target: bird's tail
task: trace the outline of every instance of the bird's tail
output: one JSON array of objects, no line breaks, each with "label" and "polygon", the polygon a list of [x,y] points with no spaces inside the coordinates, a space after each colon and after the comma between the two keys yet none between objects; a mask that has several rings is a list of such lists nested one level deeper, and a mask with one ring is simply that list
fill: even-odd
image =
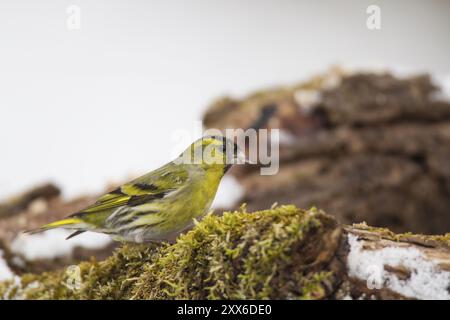
[{"label": "bird's tail", "polygon": [[74,229],[78,229],[82,227],[83,223],[84,224],[82,220],[75,218],[70,217],[65,219],[55,221],[48,224],[46,224],[39,228],[25,231],[23,232],[30,234],[34,234],[42,232],[48,230],[56,228]]}]

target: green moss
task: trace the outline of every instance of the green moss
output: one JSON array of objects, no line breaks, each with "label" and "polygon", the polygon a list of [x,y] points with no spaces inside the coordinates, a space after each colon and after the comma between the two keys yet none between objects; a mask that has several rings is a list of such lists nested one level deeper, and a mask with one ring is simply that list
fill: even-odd
[{"label": "green moss", "polygon": [[[82,263],[77,267],[62,271],[23,276],[20,284],[6,283],[0,284],[0,294],[10,298],[18,297],[32,299],[168,299],[275,299],[279,298],[310,299],[326,298],[335,287],[333,272],[327,269],[327,261],[323,261],[323,252],[326,248],[327,235],[336,233],[339,228],[333,218],[316,209],[305,211],[292,206],[282,206],[270,210],[247,213],[244,208],[237,212],[226,212],[222,216],[208,215],[189,232],[179,237],[175,244],[125,245],[119,249],[109,258],[102,262],[93,261]],[[74,277],[77,285],[73,285]]]}]

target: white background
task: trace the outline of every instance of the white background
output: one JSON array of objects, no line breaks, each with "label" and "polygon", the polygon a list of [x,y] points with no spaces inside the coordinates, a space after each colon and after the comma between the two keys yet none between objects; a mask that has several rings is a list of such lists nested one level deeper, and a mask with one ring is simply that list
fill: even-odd
[{"label": "white background", "polygon": [[[66,196],[101,190],[107,181],[125,179],[127,175],[144,173],[169,160],[174,144],[171,137],[174,130],[191,129],[211,100],[225,93],[239,97],[253,90],[275,85],[291,84],[338,63],[344,66],[393,66],[410,70],[429,71],[436,75],[450,74],[449,48],[450,1],[363,1],[281,1],[269,0],[112,1],[0,0],[0,198],[40,182],[51,180],[63,186]],[[366,29],[366,7],[374,3],[381,7],[382,27],[378,32]],[[81,8],[81,31],[68,31],[66,27],[66,8],[73,3]]]}]

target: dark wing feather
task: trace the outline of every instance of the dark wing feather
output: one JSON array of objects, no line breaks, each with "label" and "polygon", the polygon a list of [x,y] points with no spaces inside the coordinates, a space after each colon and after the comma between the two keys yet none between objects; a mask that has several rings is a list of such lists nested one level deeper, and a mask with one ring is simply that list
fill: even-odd
[{"label": "dark wing feather", "polygon": [[136,206],[156,200],[164,198],[167,194],[176,190],[183,186],[188,178],[188,173],[184,167],[173,163],[170,163],[156,170],[127,183],[112,191],[102,196],[92,205],[83,210],[72,215],[73,216],[79,216],[94,213],[109,213],[118,207],[127,206]]},{"label": "dark wing feather", "polygon": [[71,234],[67,237],[66,236],[66,240],[68,240],[86,231],[82,230],[79,230],[77,231],[76,231]]}]

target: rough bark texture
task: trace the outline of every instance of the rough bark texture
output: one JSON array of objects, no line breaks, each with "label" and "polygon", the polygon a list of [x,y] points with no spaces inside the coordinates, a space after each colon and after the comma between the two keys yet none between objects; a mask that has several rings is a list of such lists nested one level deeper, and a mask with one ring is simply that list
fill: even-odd
[{"label": "rough bark texture", "polygon": [[[388,227],[396,232],[443,234],[450,229],[450,104],[436,99],[437,88],[432,85],[428,76],[398,79],[388,74],[345,74],[337,69],[296,86],[263,91],[241,100],[225,98],[212,105],[204,119],[206,127],[223,128],[248,128],[257,122],[266,106],[276,106],[276,112],[269,121],[268,128],[282,128],[279,174],[272,176],[261,176],[255,166],[233,168],[232,172],[243,186],[246,193],[239,203],[246,202],[249,213],[244,209],[219,216],[209,215],[187,234],[180,236],[176,244],[124,245],[112,252],[113,246],[94,252],[79,248],[69,257],[62,257],[49,261],[27,261],[17,265],[17,255],[9,249],[12,240],[23,230],[35,228],[49,221],[61,218],[92,203],[97,194],[65,202],[59,195],[59,190],[51,185],[42,186],[6,201],[0,205],[0,253],[10,268],[19,276],[13,281],[0,283],[0,298],[54,299],[151,299],[174,298],[197,299],[247,298],[294,299],[450,299],[450,234],[443,236],[426,236],[409,234],[396,234],[386,229],[370,227],[365,224],[345,225],[366,220],[369,225]],[[294,206],[272,206],[273,203],[324,208],[331,216],[317,209],[301,210]]]},{"label": "rough bark texture", "polygon": [[280,168],[278,175],[263,176],[253,167],[237,168],[232,171],[244,187],[246,193],[239,203],[246,202],[251,210],[267,208],[276,202],[280,204],[292,203],[302,207],[317,206],[336,216],[343,223],[367,221],[370,225],[388,227],[397,232],[416,232],[434,234],[447,232],[450,228],[450,103],[438,100],[439,91],[426,75],[403,79],[399,79],[389,74],[345,74],[338,69],[295,86],[262,91],[240,100],[224,98],[212,105],[203,118],[206,128],[248,128],[266,105],[275,105],[278,111],[270,121],[268,127],[281,129]]},{"label": "rough bark texture", "polygon": [[[365,225],[343,226],[338,224],[334,218],[319,210],[313,209],[305,211],[292,206],[282,206],[268,210],[249,213],[244,210],[226,213],[221,216],[209,215],[186,234],[179,237],[175,244],[125,245],[103,262],[87,262],[64,270],[36,275],[28,274],[15,281],[0,283],[0,295],[5,298],[86,299],[152,299],[173,298],[196,299],[262,299],[345,299],[352,298],[373,299],[450,298],[448,290],[450,283],[450,234],[443,236],[397,235],[386,229],[371,228]],[[394,251],[400,262],[391,266],[388,259],[383,266],[383,273],[378,289],[369,289],[364,272],[351,269],[355,259],[367,259],[364,254],[380,253],[387,248]],[[442,282],[433,290],[428,290],[433,284],[425,281],[434,277]],[[408,264],[412,252],[418,269]],[[426,268],[419,268],[420,263],[426,264]],[[420,282],[416,274],[426,280]],[[395,286],[394,280],[399,282],[401,287]],[[404,292],[412,292],[410,297]]]}]

